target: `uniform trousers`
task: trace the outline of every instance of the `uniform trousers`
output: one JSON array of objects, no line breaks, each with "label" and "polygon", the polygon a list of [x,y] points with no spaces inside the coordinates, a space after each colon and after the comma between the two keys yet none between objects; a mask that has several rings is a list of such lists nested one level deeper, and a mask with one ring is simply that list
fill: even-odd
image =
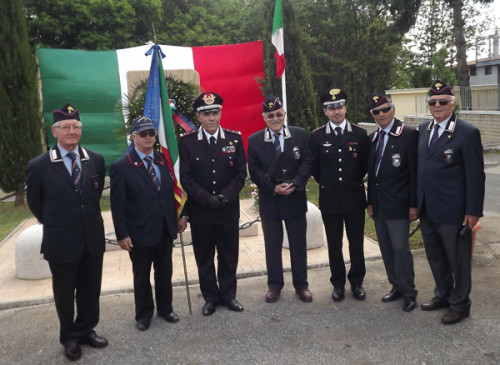
[{"label": "uniform trousers", "polygon": [[[81,342],[88,338],[99,321],[99,302],[101,287],[103,260],[103,255],[92,256],[85,248],[82,256],[78,261],[64,264],[49,262],[49,266],[52,274],[52,282],[55,305],[60,324],[60,343],[64,345],[70,342]],[[77,314],[75,320],[75,298]]]},{"label": "uniform trousers", "polygon": [[389,282],[392,284],[393,288],[401,293],[404,297],[416,297],[417,293],[415,286],[414,262],[409,243],[409,231],[410,223],[409,219],[386,219],[377,215],[374,220],[379,245]]},{"label": "uniform trousers", "polygon": [[342,251],[343,239],[344,221],[349,244],[350,268],[347,278],[352,286],[361,286],[366,272],[364,253],[364,234],[365,214],[363,209],[362,211],[348,214],[333,214],[322,212],[322,217],[327,238],[331,276],[330,281],[335,288],[344,288],[346,281],[346,269]]},{"label": "uniform trousers", "polygon": [[172,304],[172,256],[173,240],[168,234],[165,226],[162,237],[156,245],[147,247],[140,247],[134,246],[129,253],[132,263],[134,282],[135,316],[135,321],[144,320],[150,320],[154,312],[154,306],[152,290],[150,279],[151,266],[153,265],[154,273],[155,296],[158,315],[166,316],[173,311]]},{"label": "uniform trousers", "polygon": [[297,290],[308,288],[307,275],[307,241],[306,237],[307,225],[306,215],[305,213],[297,218],[281,220],[272,220],[262,219],[262,226],[265,244],[266,262],[268,277],[268,289],[281,290],[284,284],[282,257],[283,231],[283,220],[287,231],[289,244],[292,274],[293,287]]},{"label": "uniform trousers", "polygon": [[[193,244],[193,248],[198,269],[200,287],[204,300],[207,302],[218,304],[220,303],[224,304],[236,298],[237,284],[236,274],[239,255],[239,231],[238,220],[220,224],[196,224],[190,223]],[[215,253],[217,249],[217,258],[218,264],[216,273],[214,261]]]},{"label": "uniform trousers", "polygon": [[449,302],[451,308],[455,310],[467,312],[470,310],[471,302],[469,296],[471,289],[471,260],[472,238],[471,230],[467,230],[466,234],[462,236],[458,233],[462,229],[462,224],[442,224],[431,221],[425,213],[422,213],[420,219],[422,234],[427,257],[436,285],[434,292],[435,296],[441,300]]}]

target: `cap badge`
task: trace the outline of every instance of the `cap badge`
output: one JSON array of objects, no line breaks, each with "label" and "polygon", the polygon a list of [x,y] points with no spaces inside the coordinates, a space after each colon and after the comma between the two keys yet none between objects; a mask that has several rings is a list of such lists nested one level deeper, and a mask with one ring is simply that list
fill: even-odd
[{"label": "cap badge", "polygon": [[275,103],[271,101],[271,102],[268,103],[269,110],[270,109],[272,109],[274,104]]},{"label": "cap badge", "polygon": [[373,99],[374,102],[377,103],[379,99],[379,96],[374,96]]},{"label": "cap badge", "polygon": [[215,95],[211,94],[205,94],[202,99],[208,105],[210,105],[214,103],[215,99]]},{"label": "cap badge", "polygon": [[72,113],[74,110],[75,109],[71,106],[68,106],[67,109],[69,113]]},{"label": "cap badge", "polygon": [[440,88],[444,85],[440,83],[436,83],[435,86],[436,90],[438,90],[439,92]]},{"label": "cap badge", "polygon": [[332,100],[336,100],[336,99],[335,95],[339,93],[340,93],[341,90],[339,89],[331,89],[329,92],[330,95],[332,95]]}]

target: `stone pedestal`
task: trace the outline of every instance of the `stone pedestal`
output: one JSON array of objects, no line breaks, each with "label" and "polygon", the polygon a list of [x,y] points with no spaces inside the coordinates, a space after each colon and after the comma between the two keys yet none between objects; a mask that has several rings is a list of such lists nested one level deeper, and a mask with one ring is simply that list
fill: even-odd
[{"label": "stone pedestal", "polygon": [[[312,249],[321,247],[326,243],[326,238],[320,210],[313,203],[309,202],[307,204],[308,210],[306,214],[307,222],[307,249]],[[288,236],[287,236],[285,224],[283,223],[284,236],[283,247],[289,248]]]},{"label": "stone pedestal", "polygon": [[20,279],[44,279],[52,276],[50,270],[47,260],[44,260],[40,251],[43,232],[43,226],[38,224],[27,228],[22,232],[18,236],[15,243],[15,261],[16,277]]}]

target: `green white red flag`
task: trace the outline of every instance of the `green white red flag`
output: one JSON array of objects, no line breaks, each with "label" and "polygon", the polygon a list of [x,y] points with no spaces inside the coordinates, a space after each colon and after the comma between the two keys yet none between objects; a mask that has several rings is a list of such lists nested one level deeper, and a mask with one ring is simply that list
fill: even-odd
[{"label": "green white red flag", "polygon": [[273,23],[272,38],[272,43],[276,49],[274,57],[276,58],[276,74],[279,79],[282,75],[285,69],[284,41],[283,32],[282,0],[276,0],[275,7]]}]

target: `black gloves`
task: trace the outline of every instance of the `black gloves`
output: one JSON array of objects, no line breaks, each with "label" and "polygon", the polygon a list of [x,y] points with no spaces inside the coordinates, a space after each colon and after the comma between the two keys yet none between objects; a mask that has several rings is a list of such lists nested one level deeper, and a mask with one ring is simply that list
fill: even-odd
[{"label": "black gloves", "polygon": [[208,207],[213,210],[220,210],[224,208],[229,205],[229,201],[224,195],[220,194],[218,195],[212,195],[209,199],[208,203]]}]

